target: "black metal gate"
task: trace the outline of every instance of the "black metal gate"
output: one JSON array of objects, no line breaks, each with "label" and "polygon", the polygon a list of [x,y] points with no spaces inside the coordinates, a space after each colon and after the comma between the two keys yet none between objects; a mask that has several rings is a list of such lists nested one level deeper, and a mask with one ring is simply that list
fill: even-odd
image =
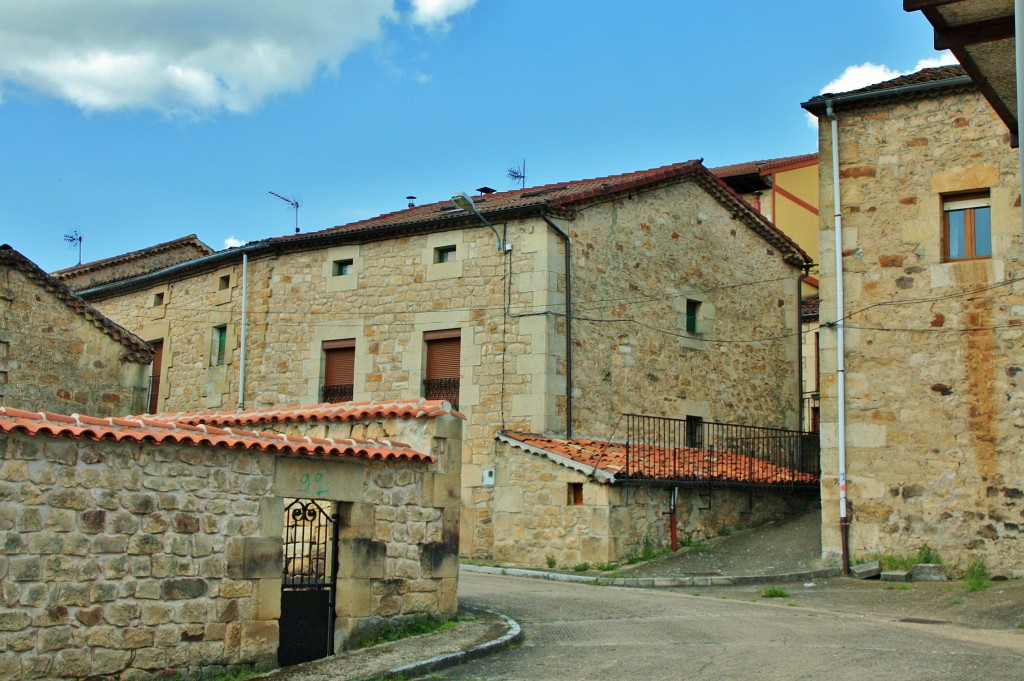
[{"label": "black metal gate", "polygon": [[278,662],[282,667],[325,657],[332,654],[335,613],[335,588],[338,559],[337,553],[338,537],[336,508],[333,502],[310,500],[294,500],[285,507],[284,532],[284,570],[283,574]]}]

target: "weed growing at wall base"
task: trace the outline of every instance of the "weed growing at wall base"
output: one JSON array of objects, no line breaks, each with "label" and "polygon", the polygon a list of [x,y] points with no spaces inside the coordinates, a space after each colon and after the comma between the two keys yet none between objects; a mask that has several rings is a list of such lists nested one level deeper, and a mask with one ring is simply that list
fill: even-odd
[{"label": "weed growing at wall base", "polygon": [[985,561],[978,557],[966,570],[964,578],[964,589],[968,592],[973,592],[989,588],[989,582],[987,568]]}]

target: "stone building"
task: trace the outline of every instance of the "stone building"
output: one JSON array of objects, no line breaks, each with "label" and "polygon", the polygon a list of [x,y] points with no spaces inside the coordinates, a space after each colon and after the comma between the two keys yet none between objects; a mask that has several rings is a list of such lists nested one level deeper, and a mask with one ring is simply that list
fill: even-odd
[{"label": "stone building", "polygon": [[[395,403],[365,403],[353,408],[180,415],[179,419],[72,417],[0,406],[0,679],[48,679],[205,677],[247,665],[275,666],[319,658],[380,634],[380,626],[422,613],[451,617],[456,613],[461,418],[446,403],[419,400]],[[245,426],[267,426],[272,432],[250,431]]]},{"label": "stone building", "polygon": [[[813,473],[801,472],[787,460],[784,466],[735,451],[642,446],[632,450],[628,444],[579,438],[569,440],[528,433],[504,432],[499,435],[498,480],[493,507],[495,534],[493,558],[500,563],[539,567],[556,565],[567,569],[584,563],[592,567],[612,564],[658,546],[673,546],[714,537],[732,527],[755,525],[817,504],[818,479],[816,466],[811,466]],[[631,454],[645,460],[638,471],[630,461]],[[678,466],[682,475],[668,475],[671,463]]]},{"label": "stone building", "polygon": [[798,380],[799,280],[807,254],[696,161],[635,173],[476,196],[474,206],[433,203],[318,232],[268,239],[170,268],[82,291],[83,296],[163,350],[154,411],[253,407],[422,396],[450,400],[467,418],[463,453],[462,550],[466,555],[489,556],[495,541],[492,518],[498,430],[615,438],[624,411],[795,428],[799,421],[800,388]]},{"label": "stone building", "polygon": [[77,290],[100,285],[165,268],[212,254],[213,250],[193,234],[185,237],[124,254],[67,268],[53,272],[52,276],[73,289]]},{"label": "stone building", "polygon": [[35,410],[49,410],[68,413],[81,412],[104,416],[136,412],[144,409],[148,386],[147,379],[153,354],[150,346],[135,335],[110,320],[8,245],[0,245],[0,404]]},{"label": "stone building", "polygon": [[[926,543],[952,564],[963,567],[980,557],[994,574],[1024,576],[1024,457],[1021,345],[1024,335],[1024,257],[1021,234],[1021,182],[1017,153],[1011,148],[1009,132],[972,80],[957,66],[929,69],[850,92],[817,96],[802,105],[819,118],[821,198],[822,491],[824,551],[838,555],[844,552],[843,529],[848,529],[848,559],[876,552],[910,553]],[[841,333],[845,352],[836,351]],[[833,199],[837,177],[839,206]]]}]

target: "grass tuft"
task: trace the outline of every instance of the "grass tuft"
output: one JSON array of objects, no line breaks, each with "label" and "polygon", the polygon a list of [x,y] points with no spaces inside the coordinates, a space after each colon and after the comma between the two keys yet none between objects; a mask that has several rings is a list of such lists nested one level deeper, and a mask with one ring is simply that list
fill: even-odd
[{"label": "grass tuft", "polygon": [[967,568],[964,579],[964,589],[968,592],[973,592],[983,590],[989,588],[989,577],[985,561],[979,557]]},{"label": "grass tuft", "polygon": [[577,572],[584,572],[590,570],[590,565],[587,561],[573,565],[572,569]]},{"label": "grass tuft", "polygon": [[766,586],[760,593],[761,597],[766,598],[785,598],[789,597],[789,593],[784,588],[776,586]]},{"label": "grass tuft", "polygon": [[383,643],[396,641],[408,637],[448,630],[456,626],[458,620],[452,620],[442,616],[423,613],[419,613],[398,624],[388,623],[377,638],[362,642],[358,647],[363,648],[369,647]]}]

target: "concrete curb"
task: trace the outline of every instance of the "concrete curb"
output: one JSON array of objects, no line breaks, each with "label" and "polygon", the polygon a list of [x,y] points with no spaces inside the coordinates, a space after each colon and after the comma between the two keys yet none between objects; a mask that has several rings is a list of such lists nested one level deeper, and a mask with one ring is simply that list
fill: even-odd
[{"label": "concrete curb", "polygon": [[678,578],[617,578],[576,575],[518,568],[506,568],[460,564],[460,570],[490,574],[609,586],[619,586],[635,588],[668,588],[751,585],[758,584],[771,584],[824,579],[839,576],[842,571],[838,568],[825,568],[805,571],[767,575],[717,576],[701,576]]},{"label": "concrete curb", "polygon": [[500,637],[477,645],[466,650],[444,654],[391,669],[365,681],[387,681],[388,679],[405,678],[415,675],[420,675],[459,665],[478,658],[504,650],[521,641],[523,637],[522,629],[516,621],[505,615],[495,611],[487,610],[503,619],[509,627],[508,631]]}]

